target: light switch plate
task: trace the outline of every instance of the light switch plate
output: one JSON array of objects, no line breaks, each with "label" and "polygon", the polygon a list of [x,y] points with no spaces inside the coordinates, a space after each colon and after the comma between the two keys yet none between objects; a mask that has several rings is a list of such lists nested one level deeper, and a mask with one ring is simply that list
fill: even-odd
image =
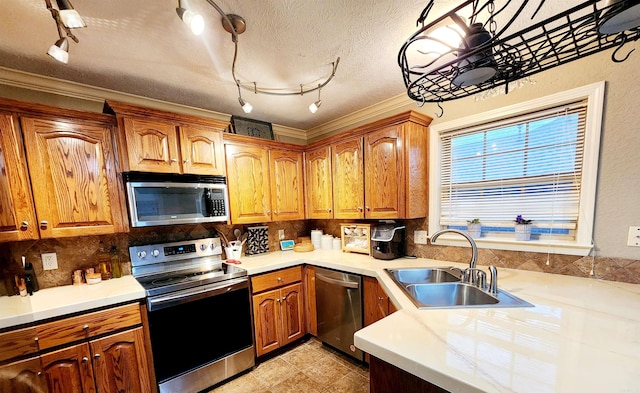
[{"label": "light switch plate", "polygon": [[640,247],[640,226],[630,226],[629,229],[628,236],[627,245],[630,246]]},{"label": "light switch plate", "polygon": [[415,230],[414,233],[414,244],[427,244],[427,231],[423,230]]},{"label": "light switch plate", "polygon": [[57,257],[56,253],[45,253],[41,254],[43,266],[43,270],[51,270],[58,269]]}]

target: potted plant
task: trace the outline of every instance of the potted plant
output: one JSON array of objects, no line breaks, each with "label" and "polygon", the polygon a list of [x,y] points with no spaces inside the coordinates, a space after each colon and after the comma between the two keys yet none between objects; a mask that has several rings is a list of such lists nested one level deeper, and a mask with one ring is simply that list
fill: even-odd
[{"label": "potted plant", "polygon": [[532,225],[531,224],[532,220],[524,219],[522,215],[518,215],[514,221],[515,223],[515,237],[517,241],[526,241],[530,240],[531,232]]},{"label": "potted plant", "polygon": [[471,220],[467,220],[468,225],[467,227],[467,231],[472,238],[476,239],[481,237],[481,224],[479,218],[475,218]]}]

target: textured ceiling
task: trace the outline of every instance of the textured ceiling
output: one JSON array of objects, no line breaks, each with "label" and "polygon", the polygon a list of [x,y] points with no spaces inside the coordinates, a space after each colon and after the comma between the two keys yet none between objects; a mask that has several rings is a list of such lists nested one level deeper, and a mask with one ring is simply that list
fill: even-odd
[{"label": "textured ceiling", "polygon": [[[353,0],[273,0],[215,1],[225,12],[241,15],[246,21],[248,30],[240,36],[236,75],[243,82],[256,82],[258,86],[295,88],[300,84],[315,85],[330,75],[332,62],[341,57],[335,78],[321,91],[322,106],[316,114],[311,114],[306,107],[318,99],[317,91],[301,96],[284,97],[258,94],[243,90],[243,97],[254,106],[253,112],[246,116],[238,104],[238,93],[231,74],[231,64],[234,50],[230,34],[223,30],[218,12],[204,0],[189,0],[190,6],[204,15],[206,27],[202,36],[193,36],[176,14],[177,0],[72,0],[89,27],[73,31],[81,43],[71,42],[69,65],[62,65],[46,55],[47,48],[58,39],[55,24],[43,0],[0,0],[0,66],[219,112],[247,117],[305,130],[404,93],[404,88],[397,62],[397,54],[402,44],[416,29],[416,19],[427,4],[427,0],[377,1]],[[450,9],[458,1],[438,0],[433,14]],[[560,2],[564,10],[573,0]],[[555,1],[550,7],[558,8]]]}]

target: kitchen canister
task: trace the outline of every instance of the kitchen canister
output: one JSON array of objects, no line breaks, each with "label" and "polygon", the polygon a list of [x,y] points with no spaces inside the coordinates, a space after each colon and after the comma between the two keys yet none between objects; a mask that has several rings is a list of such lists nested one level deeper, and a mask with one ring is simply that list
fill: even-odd
[{"label": "kitchen canister", "polygon": [[328,250],[332,249],[333,236],[326,234],[328,235],[323,235],[321,238],[321,248],[324,249]]},{"label": "kitchen canister", "polygon": [[323,231],[318,229],[319,230],[312,230],[311,233],[311,241],[315,249],[320,249],[321,247],[321,240],[323,235]]},{"label": "kitchen canister", "polygon": [[341,238],[337,237],[339,238],[333,238],[332,243],[332,249],[335,250],[340,250],[341,248]]}]

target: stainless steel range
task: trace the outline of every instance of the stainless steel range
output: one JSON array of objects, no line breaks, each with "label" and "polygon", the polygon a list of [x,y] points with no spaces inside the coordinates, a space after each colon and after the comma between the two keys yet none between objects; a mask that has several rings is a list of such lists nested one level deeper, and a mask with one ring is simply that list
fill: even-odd
[{"label": "stainless steel range", "polygon": [[244,269],[221,261],[222,250],[219,237],[204,239],[129,247],[133,275],[146,290],[149,327],[155,372],[160,392],[185,393],[199,392],[221,381],[250,368],[255,365],[252,319],[248,278]]}]

